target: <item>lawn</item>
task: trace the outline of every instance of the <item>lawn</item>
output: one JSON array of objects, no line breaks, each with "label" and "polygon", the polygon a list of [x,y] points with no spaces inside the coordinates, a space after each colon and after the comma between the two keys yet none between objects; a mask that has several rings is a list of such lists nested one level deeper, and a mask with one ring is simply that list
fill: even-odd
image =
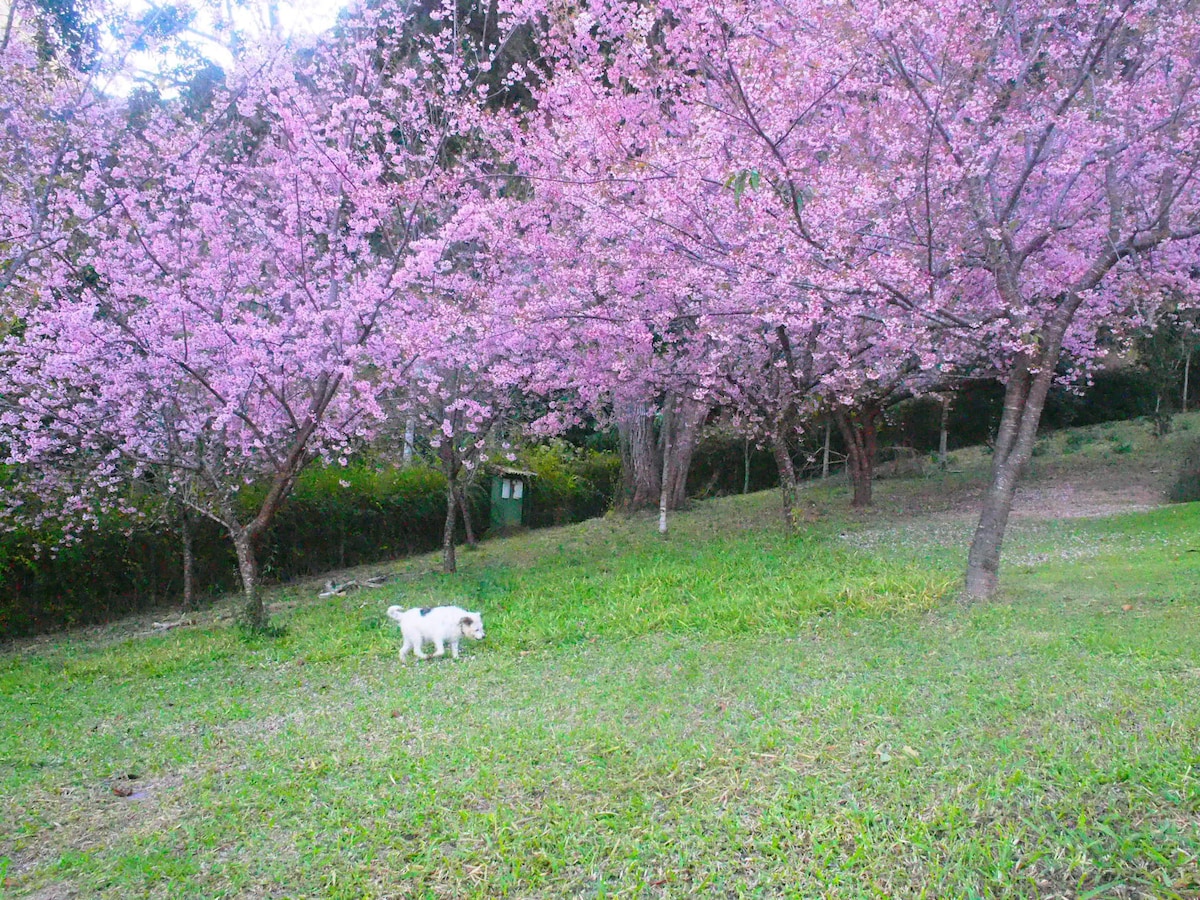
[{"label": "lawn", "polygon": [[[1037,492],[1114,483],[1111,497],[1168,465],[1177,444],[1153,442],[1131,425],[1114,440],[1054,437],[1035,460],[1029,512],[1014,520],[999,601],[964,608],[954,600],[985,457],[960,453],[955,472],[879,483],[877,511],[851,516],[842,485],[814,485],[802,495],[810,520],[795,538],[780,533],[774,494],[710,500],[675,518],[669,539],[658,539],[649,518],[600,520],[491,542],[464,556],[460,576],[437,576],[428,557],[399,562],[387,587],[320,601],[312,584],[284,586],[272,598],[282,638],[245,638],[216,609],[189,626],[152,636],[145,621],[21,644],[0,655],[1,871],[4,897],[448,897],[1164,897],[1200,897],[1200,503],[1094,518],[1039,515]],[[385,606],[443,602],[484,611],[488,640],[465,646],[463,659],[399,666],[400,635],[383,617]]]}]

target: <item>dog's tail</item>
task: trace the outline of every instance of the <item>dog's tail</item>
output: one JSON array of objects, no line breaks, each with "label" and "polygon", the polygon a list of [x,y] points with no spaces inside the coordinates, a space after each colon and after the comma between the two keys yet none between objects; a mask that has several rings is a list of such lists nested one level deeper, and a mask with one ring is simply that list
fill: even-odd
[{"label": "dog's tail", "polygon": [[405,610],[403,607],[397,605],[389,606],[386,612],[387,616],[397,622],[399,622]]}]

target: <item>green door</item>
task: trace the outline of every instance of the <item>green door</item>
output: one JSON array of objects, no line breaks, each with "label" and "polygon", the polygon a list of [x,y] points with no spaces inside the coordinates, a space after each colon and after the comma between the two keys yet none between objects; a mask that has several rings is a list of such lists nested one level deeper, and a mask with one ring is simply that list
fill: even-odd
[{"label": "green door", "polygon": [[492,478],[490,523],[493,530],[504,530],[520,527],[522,522],[525,487],[524,478],[506,475]]}]

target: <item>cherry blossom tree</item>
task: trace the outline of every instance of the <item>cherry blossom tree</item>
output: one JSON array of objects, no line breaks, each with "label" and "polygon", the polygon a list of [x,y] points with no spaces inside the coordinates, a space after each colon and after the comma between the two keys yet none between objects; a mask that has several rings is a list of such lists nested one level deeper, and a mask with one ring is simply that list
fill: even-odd
[{"label": "cherry blossom tree", "polygon": [[[224,526],[237,553],[247,624],[260,628],[267,622],[258,583],[255,546],[306,465],[319,457],[338,458],[371,435],[412,363],[411,348],[436,339],[423,315],[421,292],[411,287],[440,260],[419,253],[417,241],[446,218],[458,199],[471,195],[478,171],[452,147],[471,128],[480,93],[470,70],[482,67],[486,54],[469,57],[448,28],[417,48],[400,10],[389,8],[360,12],[339,41],[305,49],[277,46],[241,65],[207,115],[192,123],[168,112],[148,122],[111,169],[93,168],[75,208],[107,213],[77,231],[79,245],[57,256],[65,288],[37,295],[20,308],[24,328],[4,342],[3,425],[11,437],[9,461],[33,467],[53,455],[74,454],[96,463],[59,513],[69,521],[86,522],[98,507],[116,501],[122,475],[152,473],[194,511]],[[494,31],[485,46],[503,42]]]},{"label": "cherry blossom tree", "polygon": [[[1006,520],[1056,371],[1087,372],[1100,330],[1125,332],[1150,317],[1163,292],[1190,298],[1200,219],[1200,20],[1193,0],[1090,0],[1050,9],[1027,0],[768,4],[739,0],[601,0],[583,7],[536,0],[495,9],[451,2],[412,12],[389,7],[354,12],[339,43],[247,59],[200,122],[159,115],[104,168],[82,156],[86,191],[52,216],[16,211],[1,274],[31,270],[30,246],[55,262],[44,289],[20,294],[21,333],[5,340],[4,424],[16,434],[11,460],[30,463],[73,452],[102,463],[71,509],[80,513],[116,491],[118,465],[157,472],[199,513],[222,522],[234,540],[254,621],[254,544],[307,461],[353,447],[415,382],[449,448],[448,520],[454,517],[456,475],[508,391],[561,399],[540,425],[560,428],[579,408],[627,410],[646,444],[652,415],[663,423],[659,496],[664,511],[682,482],[677,423],[698,423],[714,403],[734,409],[747,431],[775,446],[789,527],[794,482],[787,442],[813,413],[833,411],[856,459],[855,502],[869,500],[872,414],[892,395],[984,369],[1004,374],[1007,392],[988,491],[970,554],[966,590],[974,598],[994,593]],[[5,181],[6,210],[46,178]]]},{"label": "cherry blossom tree", "polygon": [[49,263],[70,237],[68,225],[76,189],[86,167],[104,154],[119,118],[118,110],[101,92],[109,72],[96,66],[85,72],[71,65],[72,53],[52,53],[56,35],[29,4],[9,3],[0,31],[0,301],[10,303],[15,295],[58,288],[60,272]]},{"label": "cherry blossom tree", "polygon": [[[844,205],[836,190],[852,181],[852,173],[826,170],[822,160],[837,151],[842,136],[828,125],[847,119],[843,89],[866,50],[838,35],[805,28],[796,10],[745,4],[692,4],[684,2],[649,8],[612,2],[563,20],[552,48],[553,76],[536,94],[539,115],[519,133],[518,162],[531,181],[554,252],[545,255],[583,328],[609,331],[644,322],[651,338],[671,342],[677,372],[685,374],[685,395],[734,407],[749,430],[772,444],[779,467],[788,527],[796,482],[787,443],[824,394],[839,395],[841,407],[885,377],[885,369],[933,363],[932,353],[919,354],[911,315],[879,301],[879,289],[867,267],[874,252],[842,229]],[[623,431],[645,443],[646,402],[634,394]],[[627,331],[617,345],[629,350],[637,336]],[[829,181],[828,193],[812,187]]]},{"label": "cherry blossom tree", "polygon": [[925,277],[880,281],[896,303],[967,333],[985,346],[1007,381],[1004,410],[993,456],[992,477],[970,552],[966,595],[986,598],[995,592],[1002,541],[1018,480],[1030,457],[1044,403],[1064,351],[1077,367],[1095,357],[1098,329],[1135,320],[1141,312],[1128,301],[1174,288],[1195,293],[1189,282],[1200,231],[1200,81],[1200,23],[1193,3],[1082,2],[1058,9],[1024,2],[987,3],[893,4],[859,22],[877,48],[882,83],[862,127],[872,165],[863,169],[878,200],[869,239],[885,254],[924,257]]},{"label": "cherry blossom tree", "polygon": [[[1020,472],[1029,458],[1045,397],[1064,351],[1079,372],[1096,356],[1095,334],[1143,315],[1129,301],[1172,286],[1187,291],[1197,233],[1198,21],[1193,3],[1086,2],[1052,10],[1033,3],[773,4],[670,1],[656,5],[604,3],[558,19],[552,78],[538,95],[539,121],[526,132],[520,161],[544,195],[558,195],[569,217],[583,215],[609,245],[600,248],[613,282],[637,283],[637,301],[658,310],[685,297],[702,307],[706,329],[727,313],[760,318],[755,334],[784,322],[794,347],[820,327],[814,354],[839,361],[817,376],[822,391],[847,398],[906,369],[937,376],[983,366],[1006,374],[1008,393],[987,494],[970,556],[966,593],[988,597],[995,589],[1002,538]],[[846,353],[866,321],[873,322],[871,357]]]}]

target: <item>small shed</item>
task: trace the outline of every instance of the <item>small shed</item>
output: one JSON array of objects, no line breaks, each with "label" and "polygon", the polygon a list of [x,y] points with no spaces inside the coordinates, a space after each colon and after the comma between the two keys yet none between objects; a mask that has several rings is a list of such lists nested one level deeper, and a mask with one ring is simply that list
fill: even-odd
[{"label": "small shed", "polygon": [[492,529],[502,531],[520,527],[523,523],[525,503],[531,481],[535,474],[529,471],[509,468],[497,468],[492,478],[490,524]]}]

